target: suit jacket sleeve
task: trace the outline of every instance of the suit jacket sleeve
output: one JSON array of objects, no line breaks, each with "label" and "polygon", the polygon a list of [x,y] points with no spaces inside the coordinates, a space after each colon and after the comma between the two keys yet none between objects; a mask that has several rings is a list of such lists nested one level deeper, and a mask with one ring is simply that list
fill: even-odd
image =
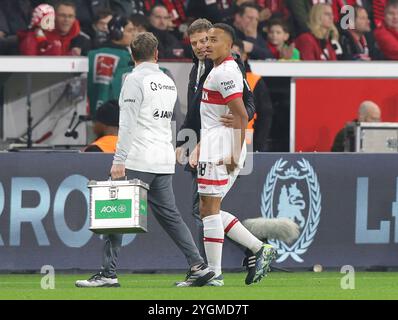
[{"label": "suit jacket sleeve", "polygon": [[270,133],[272,122],[272,115],[273,111],[271,99],[269,91],[262,78],[257,84],[254,90],[254,100],[256,105],[257,113],[257,118],[254,124],[254,133],[253,140],[254,146],[254,151],[265,152],[268,138]]}]

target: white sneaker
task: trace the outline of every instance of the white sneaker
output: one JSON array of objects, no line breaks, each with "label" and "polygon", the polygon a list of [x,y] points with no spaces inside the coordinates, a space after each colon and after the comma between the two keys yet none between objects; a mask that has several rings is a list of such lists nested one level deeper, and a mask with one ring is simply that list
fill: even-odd
[{"label": "white sneaker", "polygon": [[117,277],[105,277],[101,272],[94,275],[90,278],[87,280],[80,280],[76,281],[75,286],[77,287],[84,288],[105,287],[120,287]]},{"label": "white sneaker", "polygon": [[217,276],[219,277],[214,278],[207,282],[205,286],[210,286],[219,287],[224,286],[224,279],[222,275]]},{"label": "white sneaker", "polygon": [[214,277],[215,273],[209,269],[207,265],[203,263],[194,271],[191,268],[188,272],[185,280],[180,282],[176,282],[175,285],[178,287],[189,287],[187,286],[200,287],[206,285],[210,279],[211,280]]},{"label": "white sneaker", "polygon": [[[219,287],[224,286],[224,279],[222,275],[219,276],[208,281],[204,286],[208,286]],[[190,281],[178,281],[180,282],[176,282],[176,286],[179,287],[187,287],[192,286],[192,282]]]}]

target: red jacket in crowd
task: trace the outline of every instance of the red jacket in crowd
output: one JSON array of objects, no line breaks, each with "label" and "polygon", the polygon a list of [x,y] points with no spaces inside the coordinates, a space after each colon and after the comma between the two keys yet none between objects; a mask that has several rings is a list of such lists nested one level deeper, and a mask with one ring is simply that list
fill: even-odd
[{"label": "red jacket in crowd", "polygon": [[322,60],[323,61],[328,61],[326,60],[332,61],[337,60],[336,53],[330,41],[317,39],[312,33],[308,32],[302,34],[295,40],[295,44],[296,48],[300,51],[300,56],[301,60],[318,61]]},{"label": "red jacket in crowd", "polygon": [[398,60],[398,31],[392,29],[388,27],[384,23],[374,31],[375,38],[380,50],[387,59],[392,60]]},{"label": "red jacket in crowd", "polygon": [[49,42],[53,42],[60,41],[61,45],[61,55],[71,55],[70,45],[71,45],[72,40],[80,34],[80,24],[78,20],[75,20],[75,21],[70,31],[67,35],[61,35],[56,29],[52,31],[48,32],[45,33],[47,38]]},{"label": "red jacket in crowd", "polygon": [[55,56],[62,55],[62,50],[60,41],[50,41],[40,29],[34,29],[32,30],[18,31],[17,35],[19,40],[19,48],[20,54],[30,56],[37,56],[41,55],[48,56]]}]

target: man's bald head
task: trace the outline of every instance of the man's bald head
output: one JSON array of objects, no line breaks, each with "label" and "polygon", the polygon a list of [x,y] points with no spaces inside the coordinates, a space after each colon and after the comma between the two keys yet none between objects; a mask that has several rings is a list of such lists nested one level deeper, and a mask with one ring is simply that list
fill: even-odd
[{"label": "man's bald head", "polygon": [[361,122],[380,122],[381,120],[381,111],[378,105],[375,103],[371,101],[366,101],[362,102],[359,108],[358,115],[358,121]]}]

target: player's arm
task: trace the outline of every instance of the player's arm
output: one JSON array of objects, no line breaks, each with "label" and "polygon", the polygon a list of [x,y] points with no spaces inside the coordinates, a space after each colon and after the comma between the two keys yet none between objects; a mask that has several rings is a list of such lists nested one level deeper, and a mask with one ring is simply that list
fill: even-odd
[{"label": "player's arm", "polygon": [[119,122],[118,141],[111,171],[111,175],[112,179],[118,179],[125,176],[125,162],[131,148],[131,143],[133,130],[136,130],[137,125],[137,120],[141,103],[143,99],[142,90],[137,80],[133,78],[127,78],[122,88],[119,100],[120,111]]},{"label": "player's arm", "polygon": [[235,119],[233,126],[234,131],[233,148],[233,153],[230,170],[234,170],[235,169],[240,157],[241,152],[244,141],[245,141],[246,129],[248,125],[248,117],[246,109],[241,96],[228,102],[228,106],[231,112]]}]

